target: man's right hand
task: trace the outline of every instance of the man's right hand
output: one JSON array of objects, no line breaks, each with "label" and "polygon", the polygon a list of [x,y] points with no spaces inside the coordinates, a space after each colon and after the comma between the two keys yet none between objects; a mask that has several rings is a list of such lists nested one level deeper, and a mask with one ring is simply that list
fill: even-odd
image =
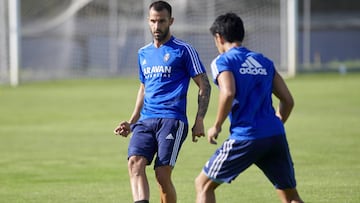
[{"label": "man's right hand", "polygon": [[120,135],[124,137],[126,137],[130,134],[131,130],[130,127],[130,123],[126,122],[128,121],[124,121],[120,123],[119,124],[114,130],[115,135]]}]

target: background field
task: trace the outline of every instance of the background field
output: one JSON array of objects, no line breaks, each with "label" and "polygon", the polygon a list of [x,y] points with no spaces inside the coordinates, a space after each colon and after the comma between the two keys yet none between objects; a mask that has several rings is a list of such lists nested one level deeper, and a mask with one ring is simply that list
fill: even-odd
[{"label": "background field", "polygon": [[[112,131],[119,121],[128,118],[132,112],[139,82],[134,78],[115,78],[103,80],[74,80],[25,84],[17,88],[0,86],[0,202],[60,202],[117,202],[121,203],[132,202],[127,172],[126,155],[128,139],[114,136]],[[321,202],[346,203],[360,203],[360,90],[360,74],[341,75],[333,74],[319,75],[300,75],[287,81],[296,101],[294,112],[286,124],[289,142],[295,165],[299,191],[306,202],[317,203]],[[189,138],[185,143],[174,172],[174,182],[177,188],[179,203],[193,203],[195,196],[193,181],[216,146],[210,145],[203,139],[193,144]],[[229,185],[223,185],[217,192],[218,202],[236,203],[243,202],[279,202],[271,185],[257,168],[252,167]],[[216,107],[217,90],[214,86],[210,106],[206,121],[207,129],[214,119]],[[193,83],[189,95],[189,119],[192,124],[196,107],[196,90]],[[154,180],[152,166],[147,168],[151,186],[151,202],[159,202],[159,196]],[[221,142],[227,135],[226,125],[220,139]]]}]

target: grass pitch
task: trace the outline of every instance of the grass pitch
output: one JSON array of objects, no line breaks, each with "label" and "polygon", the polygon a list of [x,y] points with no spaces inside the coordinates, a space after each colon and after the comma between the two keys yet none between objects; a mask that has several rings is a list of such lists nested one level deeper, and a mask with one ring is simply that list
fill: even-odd
[{"label": "grass pitch", "polygon": [[[115,78],[117,79],[75,80],[24,84],[17,88],[0,86],[0,202],[34,203],[51,202],[120,202],[132,202],[127,170],[126,158],[128,139],[114,136],[112,131],[119,121],[128,119],[133,109],[139,84],[136,78]],[[305,202],[360,203],[360,128],[360,74],[332,75],[300,75],[287,81],[295,99],[295,108],[286,125],[290,147],[293,156],[298,184],[298,189]],[[208,144],[204,138],[197,143],[192,143],[190,134],[183,147],[173,174],[174,181],[177,191],[179,203],[194,203],[195,195],[193,182],[204,164],[217,146]],[[251,167],[231,184],[222,185],[216,192],[218,202],[236,203],[241,202],[279,202],[272,186],[256,167]],[[191,128],[196,109],[196,89],[192,83],[188,97],[188,114]],[[206,128],[210,127],[215,117],[218,89],[213,87],[212,98],[206,120]],[[147,168],[151,187],[151,202],[159,202],[159,197],[154,178],[152,166]],[[224,125],[219,143],[226,138],[228,125]]]}]

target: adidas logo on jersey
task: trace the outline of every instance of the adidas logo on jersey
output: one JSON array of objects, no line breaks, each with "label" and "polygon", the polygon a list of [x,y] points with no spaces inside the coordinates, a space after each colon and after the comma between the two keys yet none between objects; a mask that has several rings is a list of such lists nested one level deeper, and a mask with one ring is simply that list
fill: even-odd
[{"label": "adidas logo on jersey", "polygon": [[171,133],[167,135],[166,138],[168,140],[173,140],[174,138],[172,134]]},{"label": "adidas logo on jersey", "polygon": [[263,68],[261,64],[252,57],[251,56],[246,59],[246,60],[242,65],[242,66],[239,71],[241,75],[242,74],[259,75],[267,75],[267,70],[264,68]]}]

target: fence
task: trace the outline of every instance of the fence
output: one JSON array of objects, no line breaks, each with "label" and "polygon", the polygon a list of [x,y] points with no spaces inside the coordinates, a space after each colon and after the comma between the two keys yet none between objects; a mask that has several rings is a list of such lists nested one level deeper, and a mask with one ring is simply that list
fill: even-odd
[{"label": "fence", "polygon": [[[151,41],[151,37],[146,20],[150,0],[34,0],[30,1],[20,0],[0,0],[0,83],[8,83],[11,78],[11,60],[10,29],[9,20],[10,9],[9,2],[17,1],[19,5],[16,10],[19,18],[18,35],[18,45],[19,49],[17,62],[19,69],[15,74],[20,81],[48,80],[55,79],[87,77],[101,77],[137,74],[137,50]],[[291,27],[287,26],[288,19],[295,21],[296,14],[294,4],[291,11],[290,2],[297,2],[290,0],[169,0],[173,7],[174,24],[171,28],[173,35],[190,43],[197,49],[204,63],[208,68],[211,60],[218,54],[208,29],[217,15],[230,11],[237,13],[243,18],[246,31],[244,45],[250,48],[263,53],[272,59],[280,71],[289,72],[292,60],[296,60],[296,49],[295,44],[289,47],[288,38],[292,42],[296,41],[295,25]]]}]

